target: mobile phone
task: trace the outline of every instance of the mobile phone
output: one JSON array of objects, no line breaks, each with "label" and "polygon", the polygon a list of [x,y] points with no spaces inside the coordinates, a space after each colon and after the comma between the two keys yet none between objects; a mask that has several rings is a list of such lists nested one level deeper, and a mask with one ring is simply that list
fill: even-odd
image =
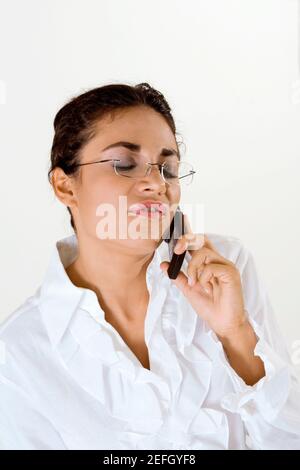
[{"label": "mobile phone", "polygon": [[164,241],[168,243],[170,262],[167,272],[170,279],[176,279],[179,273],[185,257],[186,249],[183,253],[179,254],[174,253],[175,246],[177,242],[182,236],[185,232],[184,221],[184,216],[179,207],[179,205],[171,222],[169,230],[165,237],[163,237]]}]

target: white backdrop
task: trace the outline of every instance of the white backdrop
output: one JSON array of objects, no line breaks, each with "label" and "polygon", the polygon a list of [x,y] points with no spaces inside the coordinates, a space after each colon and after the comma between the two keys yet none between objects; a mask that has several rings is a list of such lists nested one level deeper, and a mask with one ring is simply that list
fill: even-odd
[{"label": "white backdrop", "polygon": [[36,290],[42,279],[55,241],[71,233],[67,211],[54,197],[47,180],[50,149],[53,135],[52,124],[55,113],[69,98],[92,87],[121,82],[132,84],[146,81],[163,92],[171,105],[178,128],[186,145],[185,158],[193,163],[197,171],[194,185],[183,196],[183,202],[204,204],[205,232],[216,232],[239,237],[254,254],[261,275],[267,286],[272,303],[296,365],[300,369],[300,291],[299,287],[300,235],[299,157],[300,147],[300,90],[298,37],[299,7],[297,0],[150,0],[46,0],[6,1],[0,0],[0,145],[1,171],[0,175],[1,215],[0,247],[1,299],[0,322]]}]

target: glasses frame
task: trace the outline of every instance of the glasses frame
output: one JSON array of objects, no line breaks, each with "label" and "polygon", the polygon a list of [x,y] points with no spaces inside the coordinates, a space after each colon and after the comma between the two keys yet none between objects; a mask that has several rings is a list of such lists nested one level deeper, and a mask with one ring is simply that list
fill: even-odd
[{"label": "glasses frame", "polygon": [[[160,173],[164,181],[168,184],[173,184],[165,180],[163,173],[163,168],[167,163],[168,162],[158,163],[154,163],[148,162],[146,163],[149,167],[144,176],[143,177],[147,176],[151,173],[152,167],[153,166],[158,165],[160,168]],[[119,162],[123,160],[117,159],[106,159],[104,160],[97,161],[82,163],[76,164],[74,165],[75,167],[94,164],[99,163],[104,163],[112,161],[115,162]],[[116,164],[114,162],[114,170],[116,175],[122,177],[126,177],[134,179],[138,179],[142,177],[134,177],[127,175],[122,175],[118,173],[116,168]],[[196,172],[195,170],[191,170],[188,174],[180,177],[177,179],[181,179],[186,177],[192,175],[192,179],[191,183],[193,180],[193,176]],[[178,163],[189,163],[187,162],[183,162],[179,161]]]}]

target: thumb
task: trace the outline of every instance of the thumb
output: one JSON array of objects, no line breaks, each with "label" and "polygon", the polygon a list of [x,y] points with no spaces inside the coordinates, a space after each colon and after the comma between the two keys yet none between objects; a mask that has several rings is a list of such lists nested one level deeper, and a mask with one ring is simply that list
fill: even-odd
[{"label": "thumb", "polygon": [[[188,284],[188,279],[186,275],[181,271],[178,274],[176,279],[171,279],[172,283],[173,283],[184,293],[186,293],[186,290],[191,288],[190,287]],[[170,264],[169,262],[162,262],[160,265],[160,267],[165,274],[166,275],[168,276],[167,271]]]},{"label": "thumb", "polygon": [[162,271],[167,272],[167,270],[169,266],[170,263],[168,262],[162,262],[161,264],[160,262],[160,267]]}]

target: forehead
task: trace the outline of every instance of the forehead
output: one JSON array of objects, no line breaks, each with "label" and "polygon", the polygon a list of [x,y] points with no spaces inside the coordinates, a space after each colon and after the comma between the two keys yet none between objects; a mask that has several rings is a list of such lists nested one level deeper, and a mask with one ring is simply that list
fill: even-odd
[{"label": "forehead", "polygon": [[110,114],[104,116],[95,127],[95,132],[93,142],[95,145],[99,145],[103,148],[114,142],[123,140],[135,142],[139,144],[143,147],[155,150],[162,147],[172,145],[176,150],[177,146],[175,137],[171,129],[163,116],[151,108],[144,106],[135,106],[137,107],[127,108],[121,110],[117,110]]}]

